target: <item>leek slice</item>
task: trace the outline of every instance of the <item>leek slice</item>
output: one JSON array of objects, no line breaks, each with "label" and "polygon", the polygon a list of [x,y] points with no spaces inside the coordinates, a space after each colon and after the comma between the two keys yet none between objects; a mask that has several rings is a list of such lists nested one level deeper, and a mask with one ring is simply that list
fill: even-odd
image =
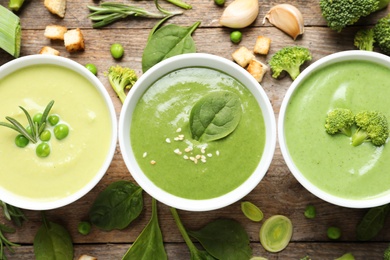
[{"label": "leek slice", "polygon": [[21,36],[21,29],[20,20],[18,16],[11,11],[4,7],[5,6],[0,5],[0,48],[4,50],[16,58],[18,58],[20,54]]},{"label": "leek slice", "polygon": [[293,230],[293,226],[291,220],[285,216],[281,215],[274,215],[265,221],[260,230],[260,234],[259,235],[261,243],[265,250],[269,252],[278,252],[283,250],[287,246],[291,239]]}]

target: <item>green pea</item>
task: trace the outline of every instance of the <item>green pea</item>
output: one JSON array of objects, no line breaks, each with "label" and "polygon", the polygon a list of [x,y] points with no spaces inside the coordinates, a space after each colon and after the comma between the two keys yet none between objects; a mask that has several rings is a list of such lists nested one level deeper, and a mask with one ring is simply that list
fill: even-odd
[{"label": "green pea", "polygon": [[232,42],[237,44],[238,43],[242,40],[242,33],[239,31],[233,31],[232,33],[231,31],[230,38],[230,39]]},{"label": "green pea", "polygon": [[316,208],[312,205],[307,205],[307,207],[305,209],[304,216],[309,219],[311,219],[315,218],[316,214]]},{"label": "green pea", "polygon": [[48,143],[44,142],[40,143],[36,148],[36,155],[39,157],[43,157],[41,158],[49,156],[50,152],[51,148],[50,150],[50,145]]},{"label": "green pea", "polygon": [[41,123],[40,122],[42,118],[42,113],[38,113],[34,115],[33,118],[33,122],[37,123]]},{"label": "green pea", "polygon": [[223,6],[225,4],[225,0],[214,0],[215,4],[217,4],[219,6]]},{"label": "green pea", "polygon": [[91,229],[91,224],[89,222],[85,221],[81,221],[78,225],[78,232],[83,235],[88,235],[90,233]]},{"label": "green pea", "polygon": [[57,124],[59,125],[55,126],[53,132],[54,132],[54,136],[59,140],[61,140],[67,137],[69,133],[69,127],[67,125],[63,124]]},{"label": "green pea", "polygon": [[95,75],[97,75],[97,68],[94,64],[90,63],[86,64],[85,66],[89,71]]},{"label": "green pea", "polygon": [[32,134],[32,130],[30,125],[29,125],[25,127],[26,131],[31,135]]},{"label": "green pea", "polygon": [[341,235],[341,229],[337,227],[329,227],[327,230],[327,234],[328,238],[335,240],[339,239]]},{"label": "green pea", "polygon": [[124,49],[122,45],[118,43],[115,43],[111,45],[110,51],[113,58],[118,59],[122,58],[122,57],[124,53]]},{"label": "green pea", "polygon": [[51,132],[48,130],[44,130],[40,135],[40,140],[45,141],[49,141],[51,138]]},{"label": "green pea", "polygon": [[28,139],[23,135],[19,134],[21,135],[17,135],[15,139],[15,144],[19,147],[23,148],[27,146],[29,143],[29,139]]},{"label": "green pea", "polygon": [[51,115],[48,117],[48,121],[51,126],[53,126],[57,125],[57,122],[58,124],[60,118],[59,117],[58,115]]}]

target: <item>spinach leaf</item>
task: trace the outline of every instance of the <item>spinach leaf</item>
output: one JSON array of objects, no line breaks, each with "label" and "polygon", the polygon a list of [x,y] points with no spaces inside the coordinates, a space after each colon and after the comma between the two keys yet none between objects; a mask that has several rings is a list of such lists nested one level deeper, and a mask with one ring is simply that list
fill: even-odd
[{"label": "spinach leaf", "polygon": [[129,181],[118,181],[111,184],[98,195],[91,207],[89,214],[90,222],[102,230],[109,231],[115,229],[124,229],[135,219],[139,216],[143,208],[142,188]]},{"label": "spinach leaf", "polygon": [[33,244],[34,250],[35,260],[49,260],[53,259],[60,260],[66,260],[73,259],[73,246],[71,237],[67,230],[63,226],[46,220],[45,216],[43,216],[43,225],[39,229],[35,236]]},{"label": "spinach leaf", "polygon": [[208,252],[217,259],[231,259],[229,260],[238,259],[236,260],[245,259],[250,259],[252,254],[252,250],[250,246],[249,236],[245,230],[237,221],[229,219],[219,219],[211,222],[201,229],[197,231],[188,231],[188,234],[199,241],[205,249]]},{"label": "spinach leaf", "polygon": [[240,99],[238,95],[228,91],[215,91],[201,98],[193,107],[190,113],[190,128],[194,139],[203,142],[207,142],[217,140],[225,137],[234,131],[240,121],[242,112]]},{"label": "spinach leaf", "polygon": [[174,218],[176,224],[182,236],[190,251],[191,259],[192,260],[217,260],[213,256],[206,251],[197,249],[191,240],[186,230],[181,221],[177,211],[175,208],[170,208],[172,214]]},{"label": "spinach leaf", "polygon": [[376,207],[369,209],[357,226],[357,239],[361,241],[367,241],[371,239],[376,236],[383,227],[386,219],[390,211],[390,204],[386,204],[386,205]]},{"label": "spinach leaf", "polygon": [[161,231],[159,225],[157,211],[157,202],[153,197],[152,204],[152,215],[150,221],[123,257],[122,260],[133,259],[146,259],[157,259],[162,260],[167,259],[167,257],[163,243],[163,239]]},{"label": "spinach leaf", "polygon": [[196,28],[200,25],[200,22],[196,22],[191,26],[187,27],[183,27],[176,25],[172,24],[168,25],[162,27],[157,30],[150,36],[143,53],[142,60],[142,69],[144,73],[150,68],[159,62],[163,60],[180,54],[196,52],[196,48],[195,43],[191,35]]}]

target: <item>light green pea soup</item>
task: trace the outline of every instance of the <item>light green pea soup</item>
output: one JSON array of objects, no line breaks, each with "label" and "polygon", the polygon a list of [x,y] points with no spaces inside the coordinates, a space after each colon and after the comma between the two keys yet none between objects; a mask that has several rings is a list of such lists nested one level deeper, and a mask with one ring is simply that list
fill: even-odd
[{"label": "light green pea soup", "polygon": [[87,80],[72,70],[60,66],[43,64],[39,65],[29,66],[8,75],[0,80],[0,120],[6,122],[5,116],[13,117],[26,126],[28,125],[27,120],[19,106],[24,107],[32,116],[38,112],[42,112],[50,100],[55,100],[54,105],[50,113],[59,115],[70,127],[69,134],[64,140],[57,140],[53,135],[50,141],[51,152],[47,158],[39,158],[35,153],[36,145],[31,143],[25,148],[18,148],[14,141],[17,132],[5,127],[0,127],[0,188],[19,196],[36,201],[54,201],[70,195],[78,191],[92,179],[102,166],[108,153],[112,134],[111,128],[106,126],[111,124],[110,115],[104,100],[96,88]]},{"label": "light green pea soup", "polygon": [[335,108],[349,108],[355,113],[364,110],[377,110],[385,114],[390,120],[390,108],[389,104],[390,90],[390,68],[368,61],[361,61],[353,60],[336,63],[318,70],[313,73],[297,87],[287,106],[284,124],[285,137],[288,150],[296,166],[309,181],[322,190],[338,197],[349,199],[370,199],[388,193],[390,189],[390,148],[387,144],[377,147],[368,142],[356,147],[350,145],[351,139],[341,134],[330,135],[325,132],[324,125],[327,112]]},{"label": "light green pea soup", "polygon": [[[234,78],[214,69],[199,67],[193,67],[176,70],[162,77],[149,87],[137,104],[133,114],[130,132],[131,145],[140,168],[155,185],[172,194],[183,198],[194,199],[209,199],[223,195],[233,190],[249,178],[259,163],[264,150],[265,142],[265,126],[261,110],[256,100],[247,88]],[[206,143],[200,143],[192,138],[189,126],[189,115],[194,104],[202,97],[210,92],[224,90],[233,92],[240,96],[242,107],[242,116],[240,122],[234,132],[222,139]]]}]

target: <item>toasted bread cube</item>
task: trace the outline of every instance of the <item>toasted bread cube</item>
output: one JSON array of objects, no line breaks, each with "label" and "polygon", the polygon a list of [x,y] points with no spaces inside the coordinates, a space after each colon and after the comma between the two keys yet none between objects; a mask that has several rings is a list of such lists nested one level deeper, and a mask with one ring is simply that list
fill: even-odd
[{"label": "toasted bread cube", "polygon": [[259,83],[262,81],[263,77],[268,70],[268,66],[265,64],[255,59],[252,59],[249,63],[247,70]]},{"label": "toasted bread cube", "polygon": [[42,47],[39,53],[40,54],[46,54],[59,56],[60,54],[61,53],[57,50],[49,46],[46,46]]},{"label": "toasted bread cube", "polygon": [[97,258],[95,257],[83,254],[84,255],[82,255],[77,259],[80,260],[97,260]]},{"label": "toasted bread cube", "polygon": [[44,35],[45,37],[52,40],[64,40],[64,35],[67,31],[68,30],[67,27],[63,26],[55,25],[49,25],[45,27]]},{"label": "toasted bread cube", "polygon": [[44,4],[47,9],[52,13],[57,15],[62,18],[64,18],[65,14],[66,6],[66,0],[44,0]]},{"label": "toasted bread cube", "polygon": [[249,63],[254,57],[254,54],[245,47],[240,47],[239,49],[235,51],[232,55],[233,60],[237,63],[242,67],[246,67]]},{"label": "toasted bread cube", "polygon": [[78,28],[70,30],[68,30],[64,35],[64,43],[65,47],[68,52],[73,52],[80,51],[84,50],[85,47],[84,42],[84,38],[82,33],[80,29]]},{"label": "toasted bread cube", "polygon": [[263,55],[267,55],[269,51],[271,43],[271,39],[267,37],[262,36],[258,36],[254,47],[254,53]]}]

